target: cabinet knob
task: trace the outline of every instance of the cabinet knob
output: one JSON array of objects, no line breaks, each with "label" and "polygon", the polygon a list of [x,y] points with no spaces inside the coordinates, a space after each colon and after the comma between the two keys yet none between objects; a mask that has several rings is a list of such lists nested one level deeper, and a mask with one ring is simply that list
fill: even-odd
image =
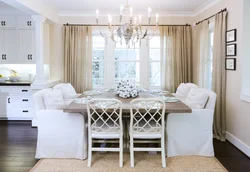
[{"label": "cabinet knob", "polygon": [[3,21],[1,21],[1,25],[3,26]]},{"label": "cabinet knob", "polygon": [[4,21],[4,26],[6,26],[6,21]]},{"label": "cabinet knob", "polygon": [[10,105],[10,98],[8,98],[8,102]]},{"label": "cabinet knob", "polygon": [[6,61],[7,59],[6,55],[7,57],[7,55],[5,53],[4,58]]},{"label": "cabinet knob", "polygon": [[28,54],[28,60],[30,60],[30,54]]},{"label": "cabinet knob", "polygon": [[30,56],[32,61],[32,54]]}]

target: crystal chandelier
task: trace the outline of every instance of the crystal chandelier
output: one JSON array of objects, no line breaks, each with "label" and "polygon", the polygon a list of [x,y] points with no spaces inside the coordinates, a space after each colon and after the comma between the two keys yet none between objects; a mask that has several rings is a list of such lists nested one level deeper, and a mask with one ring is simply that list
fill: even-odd
[{"label": "crystal chandelier", "polygon": [[[143,33],[142,28],[142,15],[138,15],[138,19],[139,21],[137,25],[137,18],[135,15],[133,19],[133,8],[129,5],[128,4],[128,0],[127,0],[127,4],[125,6],[121,5],[120,8],[120,12],[119,25],[113,25],[112,23],[112,19],[111,15],[108,15],[108,28],[109,34],[105,35],[100,31],[101,36],[105,38],[111,38],[115,43],[120,42],[121,46],[123,43],[123,39],[128,47],[131,46],[129,45],[135,46],[135,44],[143,39],[148,39],[148,30],[150,26],[151,22],[151,11],[152,11],[150,7],[148,7],[148,21],[146,30]],[[129,11],[129,21],[127,21],[123,22],[124,14],[123,16],[124,11]],[[96,23],[98,27],[99,25],[99,11],[97,8],[96,13]],[[157,13],[155,17],[156,17],[156,22],[154,31],[158,29],[158,24],[159,14]]]}]

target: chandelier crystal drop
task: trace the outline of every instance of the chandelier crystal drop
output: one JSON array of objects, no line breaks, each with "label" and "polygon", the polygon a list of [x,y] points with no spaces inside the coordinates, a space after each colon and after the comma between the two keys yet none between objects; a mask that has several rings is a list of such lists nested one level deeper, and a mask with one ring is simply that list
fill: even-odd
[{"label": "chandelier crystal drop", "polygon": [[[127,0],[127,5],[121,5],[120,8],[120,12],[119,25],[112,24],[112,16],[108,14],[108,30],[109,34],[105,35],[100,29],[100,33],[102,37],[112,39],[115,43],[120,42],[121,46],[123,44],[123,40],[124,40],[128,48],[129,47],[131,46],[129,45],[136,46],[134,45],[143,39],[150,39],[148,33],[148,32],[151,22],[152,9],[149,6],[147,11],[148,15],[148,20],[147,27],[145,31],[142,30],[142,14],[138,15],[138,17],[134,16],[133,15],[133,9],[132,7],[128,5],[128,1]],[[156,18],[156,22],[154,31],[152,36],[153,36],[155,31],[158,27],[159,16],[158,12],[155,16]],[[96,13],[96,25],[99,26],[99,11],[97,8]],[[123,20],[126,16],[125,14],[124,16],[124,11],[128,11],[129,13],[129,20],[124,22]]]}]

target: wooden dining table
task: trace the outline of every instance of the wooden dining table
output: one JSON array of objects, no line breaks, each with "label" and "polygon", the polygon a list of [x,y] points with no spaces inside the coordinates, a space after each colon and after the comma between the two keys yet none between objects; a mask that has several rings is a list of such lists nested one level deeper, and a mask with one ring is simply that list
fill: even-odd
[{"label": "wooden dining table", "polygon": [[[121,106],[122,110],[122,117],[124,120],[124,126],[123,124],[124,130],[124,147],[126,151],[128,151],[129,143],[129,139],[128,130],[129,132],[128,125],[128,121],[130,118],[130,102],[135,99],[140,98],[146,98],[159,99],[163,96],[172,97],[174,96],[171,94],[167,94],[153,93],[153,95],[150,91],[140,92],[139,96],[135,98],[128,98],[126,99],[122,98],[115,94],[114,90],[113,92],[103,92],[102,94],[98,95],[91,95],[91,98],[96,99],[116,99],[121,101],[122,102]],[[174,102],[168,103],[168,101],[165,105],[165,112],[166,114],[173,113],[190,113],[193,111],[181,101],[177,101],[179,102]],[[63,109],[64,112],[73,113],[80,113],[87,117],[87,104],[83,104],[77,103],[73,101]],[[94,143],[117,143],[117,140],[93,140]],[[147,141],[141,140],[134,141],[134,143],[147,143]],[[82,98],[87,97],[87,96],[83,94],[78,97],[78,98]],[[150,141],[150,143],[159,143],[159,139],[155,141]]]},{"label": "wooden dining table", "polygon": [[[126,99],[122,98],[115,94],[115,92],[103,92],[102,94],[98,95],[91,96],[92,98],[99,99],[116,99],[122,102],[121,106],[122,108],[123,113],[125,114],[130,112],[130,103],[134,98],[128,98]],[[179,102],[174,102],[168,103],[168,101],[165,105],[165,111],[167,114],[172,113],[190,113],[193,111],[181,101],[177,101]],[[86,114],[87,112],[87,105],[85,104],[80,104],[73,101],[69,105],[65,106],[63,110],[64,112],[73,113],[79,113]],[[138,98],[159,98],[159,100],[161,96],[165,96],[172,97],[174,96],[171,94],[161,94],[157,93],[151,94],[150,91],[145,91],[147,92],[140,92],[139,96],[135,97]],[[78,97],[78,98],[82,98],[87,97],[87,96],[83,94]]]}]

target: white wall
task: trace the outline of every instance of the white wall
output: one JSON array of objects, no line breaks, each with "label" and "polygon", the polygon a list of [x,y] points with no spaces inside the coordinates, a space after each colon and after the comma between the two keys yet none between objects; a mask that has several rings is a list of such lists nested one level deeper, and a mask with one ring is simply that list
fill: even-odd
[{"label": "white wall", "polygon": [[[221,1],[196,17],[195,20],[198,21],[203,19],[214,14],[222,9],[227,8],[228,12],[228,30],[237,28],[237,41],[238,51],[236,59],[237,59],[237,71],[227,71],[227,84],[226,107],[227,105],[226,112],[226,117],[228,136],[230,140],[234,139],[239,141],[236,144],[241,141],[241,146],[244,147],[246,153],[249,153],[250,157],[250,133],[249,135],[250,129],[250,104],[240,100],[242,81],[242,75],[243,57],[244,59],[243,52],[243,37],[246,37],[243,34],[243,0],[221,0]],[[249,38],[246,43],[249,45]],[[194,43],[194,51],[196,45]],[[250,64],[248,63],[248,69]]]},{"label": "white wall", "polygon": [[244,0],[244,4],[243,19],[243,35],[244,33],[243,42],[243,47],[242,71],[242,94],[241,96],[242,100],[246,100],[246,101],[250,102],[250,78],[249,80],[250,70],[249,66],[250,62],[250,48],[249,50],[250,30],[250,1],[248,0]]}]

